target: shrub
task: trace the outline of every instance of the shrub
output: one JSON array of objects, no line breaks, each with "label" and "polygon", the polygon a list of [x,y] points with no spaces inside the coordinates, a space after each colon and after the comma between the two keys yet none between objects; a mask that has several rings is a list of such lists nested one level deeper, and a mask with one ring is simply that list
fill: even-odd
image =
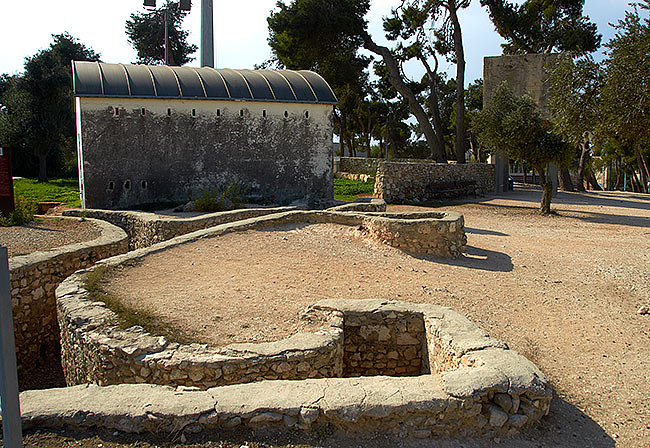
[{"label": "shrub", "polygon": [[19,226],[33,221],[36,210],[36,204],[32,201],[28,200],[21,196],[15,196],[15,210],[7,216],[0,215],[0,226],[6,227],[11,226]]}]

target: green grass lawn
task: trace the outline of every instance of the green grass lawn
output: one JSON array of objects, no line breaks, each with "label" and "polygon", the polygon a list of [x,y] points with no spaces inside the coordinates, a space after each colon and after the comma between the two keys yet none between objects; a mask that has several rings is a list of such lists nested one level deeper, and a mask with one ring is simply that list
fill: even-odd
[{"label": "green grass lawn", "polygon": [[364,182],[360,180],[354,180],[335,178],[334,181],[334,200],[353,201],[357,199],[357,195],[364,194],[374,194],[374,178],[367,182]]},{"label": "green grass lawn", "polygon": [[[14,192],[15,196],[22,196],[29,201],[37,202],[52,201],[57,201],[62,202],[71,207],[80,207],[80,202],[78,186],[78,180],[74,178],[51,179],[45,183],[40,183],[34,178],[14,179]],[[339,179],[334,179],[334,198],[338,200],[353,201],[361,194],[372,194],[374,190],[374,179],[368,182],[364,182],[359,180]]]},{"label": "green grass lawn", "polygon": [[78,183],[77,178],[71,178],[51,179],[47,182],[43,183],[38,183],[36,178],[23,178],[14,180],[14,196],[21,196],[29,201],[37,203],[40,202],[53,201],[62,202],[71,207],[81,207],[80,201]]}]

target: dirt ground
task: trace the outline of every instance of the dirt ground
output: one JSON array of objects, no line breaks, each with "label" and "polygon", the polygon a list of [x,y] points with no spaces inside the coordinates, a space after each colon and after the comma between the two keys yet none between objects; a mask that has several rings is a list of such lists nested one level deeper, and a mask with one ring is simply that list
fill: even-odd
[{"label": "dirt ground", "polygon": [[90,221],[50,216],[40,216],[36,221],[20,226],[0,227],[0,245],[7,246],[9,257],[28,254],[40,250],[47,250],[71,244],[92,240],[100,236],[101,232],[99,228]]},{"label": "dirt ground", "polygon": [[[464,213],[468,238],[467,256],[457,260],[412,257],[393,248],[366,242],[350,228],[341,235],[335,225],[320,225],[233,234],[184,246],[181,250],[159,254],[115,280],[121,294],[141,301],[164,318],[216,344],[237,340],[269,340],[297,331],[298,318],[308,304],[322,298],[380,298],[434,303],[452,307],[536,363],[549,378],[556,392],[550,414],[540,425],[515,438],[498,440],[432,440],[421,446],[438,447],[611,447],[650,447],[650,315],[636,313],[640,306],[650,304],[650,196],[619,192],[559,193],[552,204],[558,215],[545,217],[538,215],[539,190],[521,189],[507,195],[443,207]],[[88,434],[65,436],[50,433],[27,435],[27,446],[175,446],[176,442],[152,440],[135,442]],[[307,440],[303,446],[410,446],[417,443],[378,439],[346,442],[331,438],[323,440]],[[219,434],[203,434],[187,446],[224,447],[248,445],[240,440],[228,442]],[[289,442],[260,439],[249,448],[265,446],[295,446]],[[391,211],[422,210],[411,206],[392,206]],[[190,328],[190,321],[201,323]]]}]

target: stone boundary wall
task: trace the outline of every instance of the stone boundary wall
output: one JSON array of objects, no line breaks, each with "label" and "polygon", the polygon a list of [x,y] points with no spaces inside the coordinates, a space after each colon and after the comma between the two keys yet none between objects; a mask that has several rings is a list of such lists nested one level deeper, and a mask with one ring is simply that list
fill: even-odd
[{"label": "stone boundary wall", "polygon": [[96,427],[129,432],[197,433],[207,429],[230,429],[239,427],[280,431],[317,429],[329,425],[352,434],[386,433],[402,437],[425,438],[447,436],[499,436],[512,435],[537,422],[549,411],[552,392],[547,379],[535,365],[451,309],[435,305],[376,300],[323,300],[314,305],[313,310],[341,313],[344,321],[352,316],[359,318],[359,326],[374,325],[377,316],[411,316],[422,320],[430,358],[439,364],[430,365],[430,371],[417,376],[397,377],[379,376],[266,381],[217,387],[199,391],[155,385],[126,384],[103,387],[88,385],[41,391],[26,391],[21,394],[23,427]]},{"label": "stone boundary wall", "polygon": [[123,230],[107,222],[92,219],[93,224],[100,228],[101,234],[98,238],[90,241],[68,245],[48,250],[9,258],[10,279],[17,360],[19,372],[29,368],[36,368],[40,360],[53,356],[58,356],[59,346],[59,329],[57,323],[55,297],[55,289],[59,283],[76,271],[92,265],[98,260],[126,252],[128,243],[127,236]]},{"label": "stone boundary wall", "polygon": [[84,216],[99,219],[110,222],[126,231],[129,237],[129,250],[133,250],[148,247],[159,242],[181,235],[222,224],[296,209],[295,207],[278,207],[274,208],[262,208],[240,209],[230,211],[210,213],[192,217],[170,216],[152,213],[133,211],[118,211],[98,209],[80,209],[63,211],[64,216]]},{"label": "stone boundary wall", "polygon": [[[464,245],[465,237],[461,214],[435,212],[400,214],[398,218],[392,218],[392,214],[319,211],[291,211],[230,223],[180,236],[144,249],[140,249],[101,261],[86,271],[77,272],[64,281],[56,291],[58,318],[61,335],[62,366],[68,385],[92,382],[102,385],[137,382],[147,382],[159,384],[193,386],[203,388],[263,379],[320,377],[342,375],[342,329],[331,329],[324,335],[299,336],[267,345],[253,344],[237,344],[221,350],[198,344],[182,345],[171,343],[164,338],[148,334],[141,328],[120,329],[118,317],[101,302],[90,302],[84,284],[84,274],[101,266],[115,266],[128,262],[135,262],[149,255],[204,238],[213,238],[230,232],[264,228],[295,223],[333,223],[363,227],[371,235],[381,235],[392,245],[419,253],[458,254]],[[423,248],[415,238],[419,235],[426,242]],[[449,232],[436,235],[439,226]],[[398,359],[408,358],[410,354],[399,355]]]},{"label": "stone boundary wall", "polygon": [[460,164],[418,163],[382,162],[378,165],[375,187],[375,196],[384,199],[387,203],[421,202],[442,199],[491,194],[495,191],[495,176],[494,165],[474,163]]},{"label": "stone boundary wall", "polygon": [[404,163],[435,164],[434,161],[427,159],[420,159],[398,158],[393,159],[377,158],[345,157],[340,157],[338,163],[337,172],[356,174],[365,174],[375,176],[380,163],[385,162],[393,163],[397,162]]}]

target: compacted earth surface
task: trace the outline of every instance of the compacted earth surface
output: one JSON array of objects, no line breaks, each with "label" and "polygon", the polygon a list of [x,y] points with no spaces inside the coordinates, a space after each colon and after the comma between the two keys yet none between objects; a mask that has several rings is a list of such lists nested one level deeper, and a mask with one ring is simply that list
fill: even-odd
[{"label": "compacted earth surface", "polygon": [[89,221],[51,216],[41,216],[36,221],[20,226],[0,227],[0,244],[8,248],[9,257],[24,255],[37,251],[47,250],[71,244],[92,240],[100,236],[101,232],[98,227]]},{"label": "compacted earth surface", "polygon": [[[552,203],[557,214],[543,217],[537,213],[541,191],[522,188],[504,195],[445,205],[444,209],[464,213],[468,243],[466,255],[456,260],[415,257],[376,242],[366,240],[357,229],[328,224],[286,227],[263,231],[250,231],[206,239],[148,257],[145,262],[116,274],[111,281],[116,295],[154,312],[167,323],[194,335],[198,340],[217,345],[238,341],[276,340],[303,329],[300,317],[308,305],[322,298],[377,298],[439,304],[458,310],[491,334],[532,360],[548,376],[556,392],[550,414],[537,426],[514,438],[498,439],[403,441],[372,437],[367,440],[344,440],[324,434],[289,435],[287,439],[270,439],[261,434],[239,433],[235,435],[203,433],[187,441],[188,446],[214,447],[315,446],[402,446],[479,447],[497,446],[518,447],[646,447],[650,446],[650,316],[638,310],[650,304],[650,196],[619,192],[559,193]],[[145,439],[117,434],[30,432],[26,437],[26,446],[142,447],[177,446],[179,434],[165,439]],[[390,206],[389,211],[419,211],[424,207]]]}]

